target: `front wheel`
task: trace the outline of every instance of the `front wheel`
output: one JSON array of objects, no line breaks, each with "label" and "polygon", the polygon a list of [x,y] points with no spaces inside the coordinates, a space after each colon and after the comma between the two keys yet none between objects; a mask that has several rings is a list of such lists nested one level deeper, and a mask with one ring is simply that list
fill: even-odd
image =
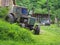
[{"label": "front wheel", "polygon": [[39,35],[40,31],[40,26],[38,25],[37,24],[34,28],[34,34]]},{"label": "front wheel", "polygon": [[41,30],[34,30],[34,34],[37,35],[39,35],[40,31]]}]

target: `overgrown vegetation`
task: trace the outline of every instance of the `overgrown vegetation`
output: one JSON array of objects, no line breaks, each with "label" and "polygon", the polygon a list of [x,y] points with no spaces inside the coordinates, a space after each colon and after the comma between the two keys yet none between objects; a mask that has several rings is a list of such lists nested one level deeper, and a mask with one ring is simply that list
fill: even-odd
[{"label": "overgrown vegetation", "polygon": [[[49,14],[52,15],[51,18],[52,21],[55,20],[56,15],[58,19],[60,16],[59,17],[60,13],[59,14],[60,10],[60,0],[48,0],[48,3],[47,0],[25,0],[27,1],[23,0],[16,0],[17,5],[27,7],[30,11],[33,7],[34,13],[47,14],[48,14],[48,6],[49,8]],[[60,20],[60,19],[59,18],[59,20]]]},{"label": "overgrown vegetation", "polygon": [[2,21],[0,21],[0,40],[13,40],[20,41],[29,42],[33,41],[32,37],[33,37],[31,33],[31,32],[26,29],[20,27],[15,24],[10,24],[6,22]]},{"label": "overgrown vegetation", "polygon": [[[4,21],[0,21],[0,45],[60,45],[60,29],[59,31],[60,28],[55,25],[47,26],[41,26],[41,28],[40,35],[33,35],[29,30],[18,26],[19,25],[13,24],[9,24],[9,23]],[[57,28],[56,29],[56,27],[57,27]]]},{"label": "overgrown vegetation", "polygon": [[50,26],[41,26],[41,29],[44,30],[51,32],[57,35],[60,35],[59,31],[60,33],[60,27],[59,27],[55,24],[54,24]]},{"label": "overgrown vegetation", "polygon": [[9,7],[0,7],[0,18],[5,18],[9,11]]}]

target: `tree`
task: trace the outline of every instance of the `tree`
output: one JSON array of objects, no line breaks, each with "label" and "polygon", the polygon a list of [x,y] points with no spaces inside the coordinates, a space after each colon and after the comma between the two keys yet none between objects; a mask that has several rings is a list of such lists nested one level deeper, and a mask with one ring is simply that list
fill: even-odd
[{"label": "tree", "polygon": [[[32,8],[34,8],[34,12],[37,13],[39,13],[44,14],[42,13],[47,14],[48,12],[47,8],[48,10],[49,8],[49,12],[51,16],[52,14],[52,17],[55,17],[51,19],[55,20],[53,19],[57,16],[55,12],[57,12],[58,9],[60,9],[60,0],[48,0],[48,9],[47,6],[47,0],[16,0],[16,2],[18,5],[26,7],[30,10]],[[59,18],[59,15],[58,16]]]}]

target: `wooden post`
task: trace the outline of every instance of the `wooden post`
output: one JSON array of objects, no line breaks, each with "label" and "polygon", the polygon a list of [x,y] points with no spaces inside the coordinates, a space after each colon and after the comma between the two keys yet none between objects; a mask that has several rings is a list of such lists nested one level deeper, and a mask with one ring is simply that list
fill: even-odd
[{"label": "wooden post", "polygon": [[1,5],[1,0],[0,1],[0,7]]}]

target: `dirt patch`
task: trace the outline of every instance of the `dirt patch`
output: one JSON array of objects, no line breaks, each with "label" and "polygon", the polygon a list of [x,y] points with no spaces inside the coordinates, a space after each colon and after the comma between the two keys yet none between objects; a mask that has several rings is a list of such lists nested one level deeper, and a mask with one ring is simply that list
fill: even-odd
[{"label": "dirt patch", "polygon": [[47,31],[44,30],[40,30],[40,34],[43,34]]}]

